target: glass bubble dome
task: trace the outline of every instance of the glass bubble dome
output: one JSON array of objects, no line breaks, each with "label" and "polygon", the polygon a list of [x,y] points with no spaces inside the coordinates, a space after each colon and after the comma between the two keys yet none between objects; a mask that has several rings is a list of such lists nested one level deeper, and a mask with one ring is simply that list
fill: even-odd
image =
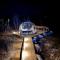
[{"label": "glass bubble dome", "polygon": [[35,28],[35,24],[29,21],[25,21],[24,23],[23,21],[19,27],[19,30],[21,34],[34,34],[36,32]]},{"label": "glass bubble dome", "polygon": [[35,25],[31,22],[29,21],[25,21],[27,22],[22,22],[19,28],[21,29],[19,30],[22,30],[25,29],[23,30],[28,29],[29,30],[30,29]]},{"label": "glass bubble dome", "polygon": [[30,22],[26,22],[22,23],[22,28],[25,29],[30,29],[31,28],[33,24]]}]

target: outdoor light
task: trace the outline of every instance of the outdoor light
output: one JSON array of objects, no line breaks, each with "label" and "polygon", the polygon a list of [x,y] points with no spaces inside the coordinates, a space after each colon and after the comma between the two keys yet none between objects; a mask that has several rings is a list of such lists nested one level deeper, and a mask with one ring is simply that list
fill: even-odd
[{"label": "outdoor light", "polygon": [[14,34],[18,34],[18,32],[13,31],[12,33]]},{"label": "outdoor light", "polygon": [[13,32],[13,34],[16,34],[16,32]]}]

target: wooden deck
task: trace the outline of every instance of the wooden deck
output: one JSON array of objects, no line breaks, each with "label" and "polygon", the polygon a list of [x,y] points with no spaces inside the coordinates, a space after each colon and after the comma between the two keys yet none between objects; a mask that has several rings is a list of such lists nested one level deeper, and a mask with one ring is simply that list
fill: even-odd
[{"label": "wooden deck", "polygon": [[37,59],[34,48],[32,41],[32,38],[30,37],[25,37],[24,40],[23,48],[22,53],[22,59],[20,60],[37,60]]}]

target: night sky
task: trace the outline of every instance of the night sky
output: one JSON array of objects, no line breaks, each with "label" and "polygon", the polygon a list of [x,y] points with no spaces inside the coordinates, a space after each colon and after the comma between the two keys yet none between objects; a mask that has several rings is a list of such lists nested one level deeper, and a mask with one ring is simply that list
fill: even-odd
[{"label": "night sky", "polygon": [[[49,26],[51,30],[51,29],[57,33],[59,33],[60,30],[59,30],[59,20],[58,19],[59,17],[54,14],[56,13],[56,9],[54,13],[54,9],[53,9],[56,6],[52,7],[52,5],[51,6],[49,6],[49,3],[46,2],[41,2],[41,1],[14,1],[14,0],[13,1],[2,1],[2,2],[0,2],[0,18],[11,17],[15,15],[18,15],[19,17],[30,17],[32,22],[34,22],[35,24],[37,24],[37,25],[46,25],[46,26]],[[50,15],[51,14],[51,15]],[[54,16],[55,15],[55,16]]]},{"label": "night sky", "polygon": [[4,2],[0,2],[1,3],[0,6],[0,16],[11,16],[15,14],[18,14],[20,16],[32,16],[36,15],[34,16],[41,15],[45,15],[43,14],[47,15],[48,11],[48,3],[44,3],[33,1],[32,2],[30,1],[26,2],[28,1],[8,1],[6,2],[5,0]]}]

